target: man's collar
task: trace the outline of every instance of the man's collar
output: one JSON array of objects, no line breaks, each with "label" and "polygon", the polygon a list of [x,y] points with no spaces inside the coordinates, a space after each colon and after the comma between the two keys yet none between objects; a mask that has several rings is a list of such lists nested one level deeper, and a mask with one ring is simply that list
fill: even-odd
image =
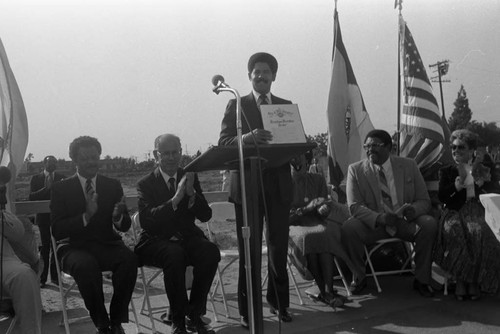
[{"label": "man's collar", "polygon": [[176,181],[177,179],[177,170],[176,173],[174,175],[170,175],[162,170],[161,166],[159,166],[159,170],[161,174],[165,179],[166,180],[167,180],[173,177]]},{"label": "man's collar", "polygon": [[[258,101],[259,98],[262,94],[259,93],[254,90],[252,90],[253,96],[254,94],[255,101]],[[271,101],[271,92],[267,92],[269,93],[265,94],[267,98],[267,101]]]}]

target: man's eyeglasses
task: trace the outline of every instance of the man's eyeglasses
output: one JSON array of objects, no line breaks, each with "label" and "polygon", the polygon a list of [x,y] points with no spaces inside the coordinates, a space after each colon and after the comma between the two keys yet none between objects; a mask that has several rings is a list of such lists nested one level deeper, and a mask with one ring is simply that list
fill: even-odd
[{"label": "man's eyeglasses", "polygon": [[368,150],[373,148],[378,149],[383,147],[386,145],[383,143],[372,143],[370,144],[364,144],[363,147],[365,150]]},{"label": "man's eyeglasses", "polygon": [[464,150],[466,149],[465,145],[450,145],[450,149],[454,151],[455,150]]},{"label": "man's eyeglasses", "polygon": [[181,151],[179,150],[176,150],[172,151],[157,151],[157,153],[161,156],[165,157],[170,156],[175,156],[179,155]]}]

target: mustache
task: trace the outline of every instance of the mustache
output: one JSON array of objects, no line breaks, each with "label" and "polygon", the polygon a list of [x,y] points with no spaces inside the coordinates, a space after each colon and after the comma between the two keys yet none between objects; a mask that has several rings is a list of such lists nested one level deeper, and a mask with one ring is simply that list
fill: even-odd
[{"label": "mustache", "polygon": [[264,78],[258,78],[257,80],[256,78],[256,83],[262,83],[260,82],[268,83],[268,80]]}]

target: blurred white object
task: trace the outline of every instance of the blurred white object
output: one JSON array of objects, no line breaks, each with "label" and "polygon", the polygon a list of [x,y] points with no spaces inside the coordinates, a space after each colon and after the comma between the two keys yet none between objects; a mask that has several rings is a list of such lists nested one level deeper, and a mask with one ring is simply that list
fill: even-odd
[{"label": "blurred white object", "polygon": [[485,219],[487,223],[499,241],[500,241],[500,194],[496,194],[492,193],[493,194],[484,194],[480,195],[480,200],[482,204],[485,208]]}]

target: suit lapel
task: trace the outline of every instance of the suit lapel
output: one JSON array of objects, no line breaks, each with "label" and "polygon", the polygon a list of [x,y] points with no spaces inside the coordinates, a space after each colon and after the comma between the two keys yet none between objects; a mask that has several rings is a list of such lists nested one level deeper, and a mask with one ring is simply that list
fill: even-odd
[{"label": "suit lapel", "polygon": [[377,175],[375,170],[374,169],[373,164],[370,163],[368,159],[367,158],[364,162],[363,167],[363,172],[366,176],[369,185],[372,191],[374,196],[376,199],[376,203],[380,203],[381,200],[380,195],[380,189],[379,187]]},{"label": "suit lapel", "polygon": [[394,180],[398,202],[398,206],[401,206],[404,202],[404,197],[403,199],[404,191],[404,166],[395,158],[391,158],[391,163],[393,172]]}]

